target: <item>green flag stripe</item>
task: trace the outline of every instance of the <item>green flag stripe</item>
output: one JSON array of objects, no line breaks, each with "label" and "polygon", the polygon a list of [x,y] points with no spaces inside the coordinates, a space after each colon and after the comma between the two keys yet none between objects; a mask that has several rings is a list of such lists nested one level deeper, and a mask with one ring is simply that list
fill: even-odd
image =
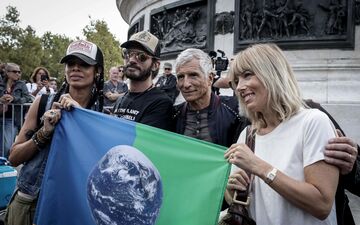
[{"label": "green flag stripe", "polygon": [[230,169],[230,165],[224,160],[224,156],[225,147],[176,134],[144,125],[138,124],[136,127],[136,137],[134,146],[145,154],[153,163],[159,171],[162,179],[164,196],[161,210],[156,225],[206,225],[217,224],[217,219],[219,214],[228,176]]}]

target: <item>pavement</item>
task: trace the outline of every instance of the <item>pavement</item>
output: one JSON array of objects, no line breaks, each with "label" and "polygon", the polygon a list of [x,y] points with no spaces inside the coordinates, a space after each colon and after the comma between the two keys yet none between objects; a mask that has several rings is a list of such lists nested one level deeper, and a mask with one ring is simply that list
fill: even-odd
[{"label": "pavement", "polygon": [[346,193],[349,198],[350,202],[350,206],[355,222],[356,225],[360,225],[360,197],[358,197],[348,192]]}]

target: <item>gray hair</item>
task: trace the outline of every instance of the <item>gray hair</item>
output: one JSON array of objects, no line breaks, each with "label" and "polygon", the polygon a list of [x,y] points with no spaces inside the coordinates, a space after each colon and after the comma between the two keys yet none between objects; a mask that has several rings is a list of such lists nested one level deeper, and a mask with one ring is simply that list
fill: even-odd
[{"label": "gray hair", "polygon": [[181,52],[176,59],[175,64],[175,68],[177,71],[179,67],[182,66],[187,63],[194,59],[200,60],[199,61],[200,69],[204,74],[205,76],[209,75],[212,70],[212,62],[210,56],[202,50],[193,48],[189,48]]},{"label": "gray hair", "polygon": [[18,64],[12,63],[6,63],[5,68],[6,72],[7,72],[15,67],[21,68],[20,67]]}]

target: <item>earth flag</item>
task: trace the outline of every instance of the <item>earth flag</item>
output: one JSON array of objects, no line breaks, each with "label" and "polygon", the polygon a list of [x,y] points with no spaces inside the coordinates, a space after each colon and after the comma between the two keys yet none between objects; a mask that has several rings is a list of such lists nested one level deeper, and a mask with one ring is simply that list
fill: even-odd
[{"label": "earth flag", "polygon": [[[219,215],[230,167],[223,157],[225,148],[220,146],[141,124],[128,121],[85,109],[76,108],[70,112],[64,111],[61,119],[55,130],[38,203],[35,224],[39,225],[58,224],[76,225],[81,224],[92,225],[107,224],[150,225],[152,220],[157,225],[216,225]],[[141,180],[135,176],[142,176]]]}]

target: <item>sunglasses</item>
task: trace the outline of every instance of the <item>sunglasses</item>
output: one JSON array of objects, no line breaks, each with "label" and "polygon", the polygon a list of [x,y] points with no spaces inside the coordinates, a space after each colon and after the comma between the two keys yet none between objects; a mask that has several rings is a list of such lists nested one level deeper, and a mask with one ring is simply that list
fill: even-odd
[{"label": "sunglasses", "polygon": [[171,68],[166,68],[163,70],[171,70]]},{"label": "sunglasses", "polygon": [[10,70],[7,72],[11,72],[21,74],[21,71],[17,70]]},{"label": "sunglasses", "polygon": [[81,66],[79,67],[87,68],[91,67],[91,65],[79,60],[80,61],[69,61],[65,64],[67,64],[67,66],[72,67],[76,65]]},{"label": "sunglasses", "polygon": [[135,57],[137,61],[141,62],[142,63],[149,59],[150,58],[156,58],[149,55],[144,52],[140,51],[134,51],[124,50],[123,54],[123,58],[127,60],[128,60],[133,57]]}]

